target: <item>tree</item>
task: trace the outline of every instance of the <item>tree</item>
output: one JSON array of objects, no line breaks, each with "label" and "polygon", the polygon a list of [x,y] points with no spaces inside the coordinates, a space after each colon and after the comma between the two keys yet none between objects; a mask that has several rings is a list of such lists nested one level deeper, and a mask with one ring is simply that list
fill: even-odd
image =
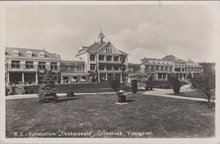
[{"label": "tree", "polygon": [[111,82],[111,86],[112,88],[115,92],[119,91],[120,87],[120,80],[112,80]]},{"label": "tree", "polygon": [[168,80],[172,87],[174,92],[174,94],[179,94],[180,90],[180,81],[178,79],[177,75],[173,73],[169,74],[168,75]]},{"label": "tree", "polygon": [[122,55],[120,56],[121,58],[121,67],[120,65],[121,69],[122,81],[123,84],[125,84],[127,79],[127,74],[125,73],[126,69],[125,60],[126,62],[126,56]]},{"label": "tree", "polygon": [[46,69],[43,79],[43,83],[40,87],[38,93],[39,98],[39,102],[47,102],[51,100],[53,100],[51,101],[57,100],[58,96],[57,98],[55,86],[55,81],[52,75],[52,72],[47,70]]},{"label": "tree", "polygon": [[202,96],[206,98],[208,101],[208,107],[211,107],[212,103],[213,101],[214,103],[215,97],[215,72],[213,71],[208,71],[204,70],[203,73],[198,74],[194,77],[190,79],[193,88],[198,89],[198,92],[200,92]]},{"label": "tree", "polygon": [[132,91],[134,94],[137,93],[137,81],[138,80],[134,79],[130,82],[132,83],[131,87],[132,85],[131,89],[132,87]]}]

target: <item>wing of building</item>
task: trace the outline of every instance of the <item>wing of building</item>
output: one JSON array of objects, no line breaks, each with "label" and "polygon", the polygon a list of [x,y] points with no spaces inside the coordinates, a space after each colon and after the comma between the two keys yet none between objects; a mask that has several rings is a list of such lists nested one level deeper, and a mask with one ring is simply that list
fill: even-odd
[{"label": "wing of building", "polygon": [[[195,63],[191,61],[185,61],[178,58],[172,55],[168,55],[163,58],[159,59],[153,58],[144,58],[140,60],[142,64],[134,65],[135,64],[131,64],[127,67],[130,67],[130,71],[129,75],[132,79],[132,77],[136,77],[149,78],[149,76],[153,76],[154,78],[154,80],[167,80],[169,72],[170,73],[176,73],[179,79],[182,80],[186,80],[189,73],[193,74],[192,75],[192,76],[198,73],[201,73],[203,70],[202,66],[197,63]],[[139,65],[139,71],[133,71],[134,67],[135,66],[137,70],[138,65]]]},{"label": "wing of building", "polygon": [[42,74],[45,69],[51,70],[54,74],[55,72],[55,77],[53,78],[57,79],[58,77],[57,75],[60,71],[60,56],[56,54],[52,53],[50,53],[47,51],[43,49],[36,49],[24,48],[6,47],[5,50],[5,54],[6,82],[8,85],[21,84],[19,83],[26,84],[36,84],[41,83],[42,76],[41,72]]}]

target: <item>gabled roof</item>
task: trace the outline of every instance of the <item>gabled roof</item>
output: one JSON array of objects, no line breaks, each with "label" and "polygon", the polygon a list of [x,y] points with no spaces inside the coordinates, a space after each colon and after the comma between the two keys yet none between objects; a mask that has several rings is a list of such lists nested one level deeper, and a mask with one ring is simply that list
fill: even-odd
[{"label": "gabled roof", "polygon": [[19,53],[18,57],[27,57],[26,54],[26,52],[30,51],[31,53],[32,51],[32,57],[39,57],[39,53],[42,52],[44,52],[45,56],[45,58],[49,58],[60,59],[60,58],[57,54],[51,53],[47,52],[49,51],[38,49],[23,48],[7,47],[5,49],[5,55],[8,56],[13,56],[12,53],[14,50],[17,50]]},{"label": "gabled roof", "polygon": [[140,61],[145,62],[152,60],[159,60],[161,59],[151,58],[144,58],[140,59]]},{"label": "gabled roof", "polygon": [[179,62],[186,62],[172,55],[168,55],[166,56],[160,60],[166,61]]},{"label": "gabled roof", "polygon": [[97,51],[108,43],[110,42],[96,42],[94,43],[88,47],[87,52],[97,52]]},{"label": "gabled roof", "polygon": [[[87,52],[90,53],[96,53],[100,51],[100,50],[106,46],[112,45],[111,44],[111,42],[110,41],[106,42],[102,41],[104,42],[96,42],[91,45],[88,47],[83,46],[82,48],[84,49],[81,54],[80,52],[75,56],[78,56]],[[126,55],[128,54],[120,50],[119,51],[120,53],[124,55]]]}]

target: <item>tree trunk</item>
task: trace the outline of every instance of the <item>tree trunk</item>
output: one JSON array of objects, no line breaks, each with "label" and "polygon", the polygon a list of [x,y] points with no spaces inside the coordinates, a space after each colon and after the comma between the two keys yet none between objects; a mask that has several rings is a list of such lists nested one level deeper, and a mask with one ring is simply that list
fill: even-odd
[{"label": "tree trunk", "polygon": [[211,100],[212,99],[208,98],[208,108],[211,108]]}]

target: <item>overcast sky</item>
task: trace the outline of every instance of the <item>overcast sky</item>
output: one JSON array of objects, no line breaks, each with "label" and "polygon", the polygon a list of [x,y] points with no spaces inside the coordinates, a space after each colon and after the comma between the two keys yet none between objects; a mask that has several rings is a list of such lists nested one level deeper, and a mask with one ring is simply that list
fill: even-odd
[{"label": "overcast sky", "polygon": [[217,39],[219,39],[219,32],[216,23],[217,14],[215,8],[210,5],[126,5],[103,5],[99,6],[91,5],[58,5],[40,6],[37,5],[33,6],[6,6],[6,45],[10,47],[39,48],[42,49],[44,48],[48,51],[60,54],[62,59],[67,60],[76,60],[75,55],[82,45],[87,46],[98,40],[96,39],[101,28],[106,37],[106,41],[111,41],[115,47],[129,54],[128,58],[129,62],[138,62],[138,60],[144,57],[161,58],[169,54],[172,54],[182,59],[186,60],[191,59],[197,62],[214,62],[215,60],[214,54],[217,47]]}]

